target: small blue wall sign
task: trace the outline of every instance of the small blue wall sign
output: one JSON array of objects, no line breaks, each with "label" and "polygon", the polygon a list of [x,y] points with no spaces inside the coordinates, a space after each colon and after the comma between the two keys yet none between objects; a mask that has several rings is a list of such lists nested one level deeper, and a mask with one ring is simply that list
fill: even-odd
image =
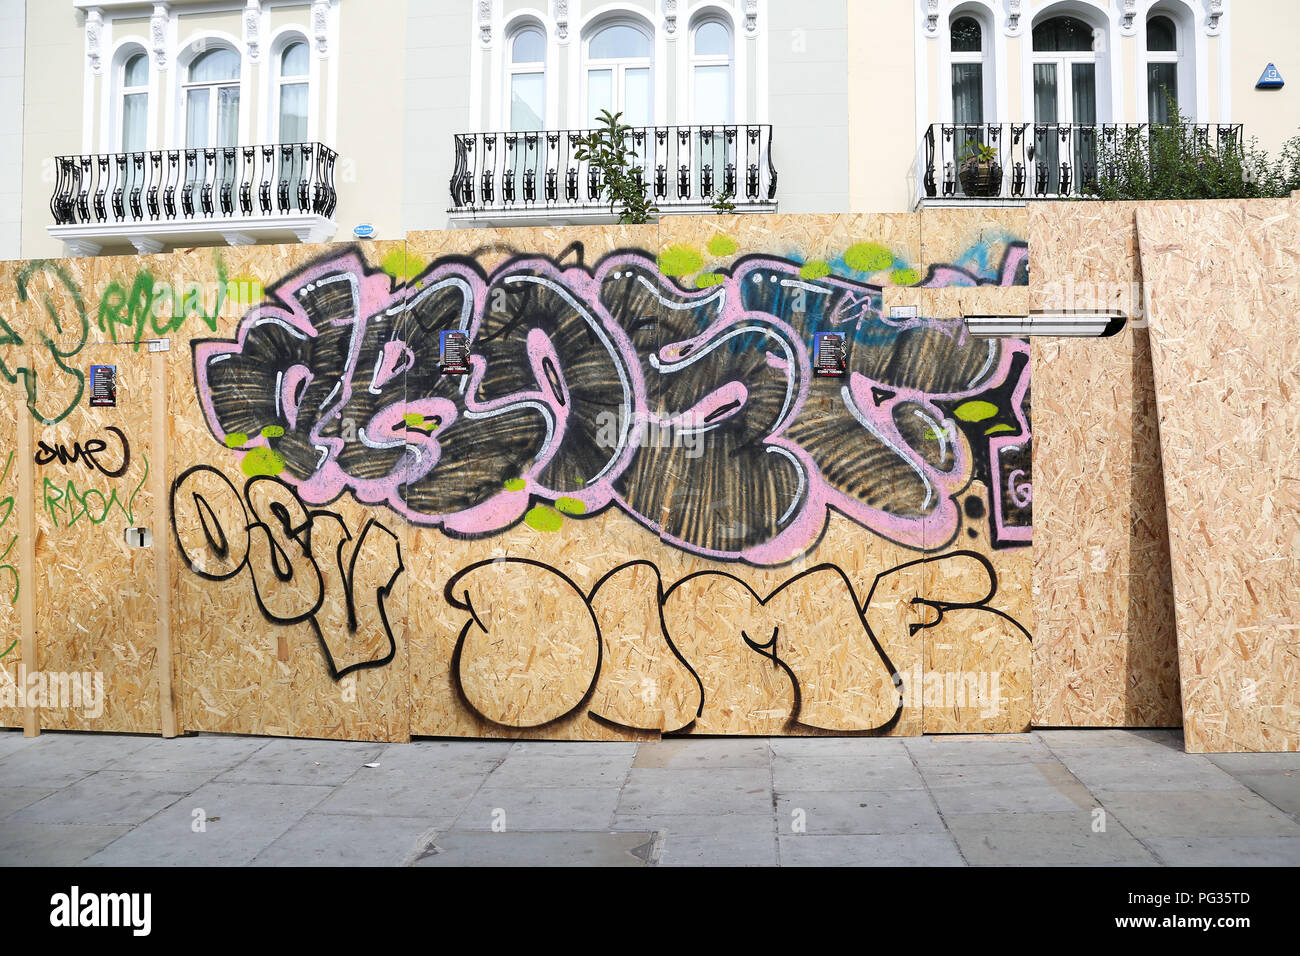
[{"label": "small blue wall sign", "polygon": [[1284,80],[1274,64],[1270,62],[1265,69],[1256,85],[1256,89],[1276,89],[1284,86]]},{"label": "small blue wall sign", "polygon": [[371,237],[375,232],[373,225],[367,223],[363,223],[356,226],[353,231],[355,239],[365,239]]}]

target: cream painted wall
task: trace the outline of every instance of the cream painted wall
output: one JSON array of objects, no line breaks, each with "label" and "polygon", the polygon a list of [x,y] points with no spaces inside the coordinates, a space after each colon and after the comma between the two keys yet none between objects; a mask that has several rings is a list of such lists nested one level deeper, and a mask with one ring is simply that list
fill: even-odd
[{"label": "cream painted wall", "polygon": [[24,110],[23,50],[25,39],[25,13],[23,0],[0,0],[0,259],[18,258],[21,248],[22,193],[22,134]]},{"label": "cream painted wall", "polygon": [[[1261,146],[1275,156],[1285,140],[1300,134],[1300,3],[1295,0],[1235,0],[1231,4],[1231,107],[1232,119],[1245,125],[1246,135],[1257,137]],[[1286,82],[1281,90],[1256,90],[1255,85],[1269,62],[1273,62]]]},{"label": "cream painted wall", "polygon": [[53,156],[81,151],[83,131],[82,108],[85,78],[84,32],[81,19],[70,3],[31,2],[27,3],[22,159],[23,183],[22,195],[21,256],[27,258],[62,255],[62,245],[50,238],[45,228],[52,221],[49,206],[55,180]]},{"label": "cream painted wall", "polygon": [[916,174],[915,158],[918,143],[916,91],[916,35],[919,25],[914,7],[908,3],[869,4],[850,0],[847,6],[849,44],[847,63],[848,84],[849,212],[900,211],[908,208]]}]

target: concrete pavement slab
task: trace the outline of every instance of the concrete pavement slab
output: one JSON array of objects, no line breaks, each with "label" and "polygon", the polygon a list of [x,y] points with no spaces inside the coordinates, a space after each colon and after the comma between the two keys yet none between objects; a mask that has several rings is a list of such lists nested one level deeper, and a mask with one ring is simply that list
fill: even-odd
[{"label": "concrete pavement slab", "polygon": [[533,751],[511,753],[488,776],[483,786],[496,789],[621,787],[636,756],[628,753],[596,754],[588,756],[554,756]]},{"label": "concrete pavement slab", "polygon": [[929,789],[943,815],[1033,812],[1041,813],[1078,811],[1080,807],[1071,796],[1049,782],[1039,785],[1002,786],[997,784],[968,787],[937,787]]},{"label": "concrete pavement slab", "polygon": [[1182,752],[1184,748],[1182,732],[1178,729],[1069,728],[1056,729],[1037,729],[1032,732],[1034,737],[1050,748],[1062,747],[1158,747]]},{"label": "concrete pavement slab", "polygon": [[204,784],[202,775],[153,773],[124,773],[113,771],[100,771],[53,793],[9,817],[12,822],[31,823],[137,825]]},{"label": "concrete pavement slab", "polygon": [[558,866],[640,867],[657,864],[661,844],[656,832],[510,832],[502,833],[466,831],[438,834],[427,851],[413,863],[418,867],[497,866]]},{"label": "concrete pavement slab", "polygon": [[389,745],[381,743],[362,743],[338,741],[279,739],[271,741],[244,760],[220,774],[217,780],[250,783],[280,784],[337,785],[345,782],[356,773],[367,771],[363,764],[376,762]]},{"label": "concrete pavement slab", "polygon": [[761,841],[775,835],[776,830],[772,816],[767,814],[725,812],[708,814],[667,814],[625,810],[621,808],[615,812],[613,830],[639,830],[654,831],[691,836],[705,836],[725,833],[738,839],[743,838]]},{"label": "concrete pavement slab", "polygon": [[6,818],[10,815],[34,803],[56,791],[48,788],[2,786],[0,790],[0,819]]},{"label": "concrete pavement slab", "polygon": [[773,776],[775,788],[779,791],[808,790],[884,790],[917,789],[924,787],[922,778],[909,756],[902,754],[863,758],[779,756],[773,758]]},{"label": "concrete pavement slab", "polygon": [[997,735],[963,735],[934,737],[906,738],[904,744],[919,766],[999,765],[1051,760],[1052,755],[1049,749],[1031,735]]},{"label": "concrete pavement slab", "polygon": [[0,821],[0,866],[72,866],[81,863],[119,838],[131,832],[131,827],[126,825],[70,825],[27,823],[14,823]]},{"label": "concrete pavement slab", "polygon": [[1272,771],[1252,773],[1233,773],[1234,779],[1294,818],[1300,818],[1300,771]]},{"label": "concrete pavement slab", "polygon": [[1057,747],[1054,752],[1071,773],[1092,790],[1122,791],[1126,790],[1141,791],[1232,790],[1238,786],[1232,776],[1201,756],[1166,750],[1125,750],[1118,759],[1114,751],[1098,748],[1073,748]]},{"label": "concrete pavement slab", "polygon": [[820,836],[809,834],[779,836],[780,863],[784,866],[965,866],[954,840],[947,833],[910,833],[899,835],[866,835]]},{"label": "concrete pavement slab", "polygon": [[329,814],[423,817],[433,825],[449,827],[463,811],[486,778],[486,774],[465,775],[443,774],[436,780],[399,771],[384,772],[382,767],[373,773],[352,780],[333,789],[330,795],[315,808],[314,812]]},{"label": "concrete pavement slab", "polygon": [[917,832],[943,832],[943,820],[930,795],[923,790],[869,791],[822,791],[799,791],[777,794],[776,822],[782,834],[793,834],[796,823],[803,826],[808,835],[865,834],[895,834]]},{"label": "concrete pavement slab", "polygon": [[156,739],[106,764],[104,769],[120,771],[158,771],[204,773],[210,778],[253,755],[271,742],[268,738],[202,734],[165,739]]},{"label": "concrete pavement slab", "polygon": [[659,865],[666,866],[775,866],[778,858],[775,834],[770,834],[759,840],[727,829],[711,834],[666,833]]},{"label": "concrete pavement slab", "polygon": [[632,768],[618,803],[619,812],[664,815],[686,815],[733,812],[772,815],[772,788],[770,771],[766,768],[729,768],[709,770],[680,770],[656,768]]},{"label": "concrete pavement slab", "polygon": [[1289,837],[1300,836],[1300,825],[1280,810],[1244,787],[1233,790],[1126,792],[1095,792],[1099,802],[1139,839],[1155,837],[1233,837],[1266,836]]},{"label": "concrete pavement slab", "polygon": [[1154,857],[1117,821],[1107,819],[1105,831],[1094,830],[1094,817],[1089,811],[1072,812],[967,814],[948,814],[944,820],[970,865],[1031,865],[1054,866],[1093,865],[1110,863],[1139,865],[1155,863]]},{"label": "concrete pavement slab", "polygon": [[692,769],[721,768],[767,767],[771,759],[771,750],[766,739],[740,738],[703,738],[699,739],[675,738],[641,743],[636,752],[634,766],[640,768]]},{"label": "concrete pavement slab", "polygon": [[252,859],[253,866],[399,866],[412,860],[427,845],[434,833],[427,818],[411,817],[308,813]]},{"label": "concrete pavement slab", "polygon": [[905,738],[875,737],[814,737],[784,737],[768,739],[769,748],[774,755],[786,756],[858,758],[876,756],[900,756],[906,753]]},{"label": "concrete pavement slab", "polygon": [[1235,836],[1231,837],[1157,837],[1147,840],[1148,845],[1167,866],[1233,867],[1242,866],[1300,866],[1300,836],[1279,837]]},{"label": "concrete pavement slab", "polygon": [[322,786],[257,784],[213,781],[154,816],[87,861],[91,865],[131,866],[142,865],[179,866],[214,866],[245,865],[329,795],[330,788]]},{"label": "concrete pavement slab", "polygon": [[502,832],[547,830],[610,831],[620,791],[614,787],[597,788],[555,788],[531,790],[480,789],[455,821],[455,830],[493,830],[498,827]]}]

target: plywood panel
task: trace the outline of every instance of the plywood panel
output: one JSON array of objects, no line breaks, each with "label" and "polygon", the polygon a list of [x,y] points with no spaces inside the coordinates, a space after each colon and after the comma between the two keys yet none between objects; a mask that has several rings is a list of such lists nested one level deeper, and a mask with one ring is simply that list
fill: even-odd
[{"label": "plywood panel", "polygon": [[1290,201],[1222,202],[1140,209],[1137,214],[1143,272],[1150,289],[1152,345],[1172,556],[1185,741],[1191,752],[1300,750],[1300,580],[1300,485],[1294,473],[1300,449],[1300,217]]},{"label": "plywood panel", "polygon": [[1172,726],[1180,721],[1165,507],[1147,331],[1143,320],[1133,204],[1069,203],[1032,205],[1029,215],[1029,235],[1034,257],[1031,286],[1034,309],[1119,309],[1138,317],[1115,336],[1103,339],[1034,339],[1032,347],[1035,389],[1034,498],[1034,723],[1045,726]]},{"label": "plywood panel", "polygon": [[17,312],[15,281],[23,263],[0,261],[0,316],[8,327],[0,329],[0,444],[0,671],[0,727],[21,727],[24,720],[23,710],[19,707],[20,665],[23,661],[23,627],[19,603],[24,588],[30,589],[23,562],[23,528],[30,520],[30,510],[20,489],[20,474],[29,455],[20,446],[20,415],[31,420],[25,404],[24,381],[20,370],[30,365],[29,331]]},{"label": "plywood panel", "polygon": [[[402,388],[370,391],[371,366],[358,370],[367,319],[389,306],[405,276],[404,243],[374,243],[361,246],[281,246],[188,253],[178,268],[184,279],[210,291],[224,282],[228,297],[219,309],[211,296],[205,314],[173,325],[171,381],[175,594],[172,629],[178,649],[177,694],[185,729],[351,739],[404,740],[408,735],[403,524],[374,508],[323,490],[321,448],[357,447],[371,416],[403,403]],[[359,381],[365,410],[341,397]]]}]

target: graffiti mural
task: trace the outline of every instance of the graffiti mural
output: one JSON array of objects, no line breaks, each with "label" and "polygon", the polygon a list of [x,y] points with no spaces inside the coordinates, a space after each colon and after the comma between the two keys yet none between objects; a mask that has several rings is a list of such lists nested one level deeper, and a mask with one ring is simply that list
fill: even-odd
[{"label": "graffiti mural", "polygon": [[[461,233],[387,242],[178,253],[171,258],[16,263],[0,271],[0,395],[20,425],[0,459],[0,488],[22,476],[31,501],[0,498],[0,612],[20,597],[19,555],[34,554],[33,579],[81,579],[95,595],[65,614],[37,592],[36,648],[68,670],[106,665],[110,706],[93,728],[148,732],[173,700],[179,729],[386,740],[421,734],[614,739],[660,734],[919,734],[922,704],[951,730],[1024,729],[1028,714],[1033,443],[1029,349],[1026,340],[971,338],[959,318],[889,316],[884,287],[974,287],[1023,292],[1030,268],[1020,220],[1002,212],[950,217],[934,260],[924,259],[912,217],[870,221],[875,239],[858,239],[861,220],[795,217],[673,230],[510,234],[510,249]],[[116,363],[128,385],[115,411],[89,405],[90,363]],[[815,375],[815,342],[828,334],[843,342],[839,375]],[[464,373],[444,374],[444,342],[465,342]],[[956,702],[945,686],[964,681],[974,690]],[[153,594],[174,573],[166,610]],[[157,669],[174,659],[170,693]],[[26,646],[0,640],[0,659]],[[128,711],[121,696],[151,699]]]},{"label": "graffiti mural", "polygon": [[[618,251],[591,267],[520,255],[486,274],[473,259],[443,258],[403,285],[350,250],[304,268],[269,288],[267,302],[243,318],[235,338],[195,343],[193,374],[212,434],[237,454],[246,475],[276,475],[313,506],[348,494],[454,536],[490,536],[538,514],[538,504],[585,518],[614,506],[676,548],[714,559],[770,566],[790,561],[816,546],[832,509],[892,542],[929,552],[949,546],[961,526],[959,495],[977,476],[995,490],[989,511],[995,545],[1029,541],[1028,348],[1023,341],[970,338],[959,320],[892,320],[881,314],[881,288],[830,275],[808,280],[806,267],[789,260],[754,255],[737,260],[703,289],[686,290],[661,274],[656,258],[640,251]],[[832,382],[814,380],[809,352],[814,331],[844,331],[847,375]],[[471,350],[468,376],[443,376],[438,363],[440,334],[466,332]],[[930,281],[979,278],[955,266],[931,269]],[[1024,258],[1009,248],[1002,281],[1015,282]]]}]

